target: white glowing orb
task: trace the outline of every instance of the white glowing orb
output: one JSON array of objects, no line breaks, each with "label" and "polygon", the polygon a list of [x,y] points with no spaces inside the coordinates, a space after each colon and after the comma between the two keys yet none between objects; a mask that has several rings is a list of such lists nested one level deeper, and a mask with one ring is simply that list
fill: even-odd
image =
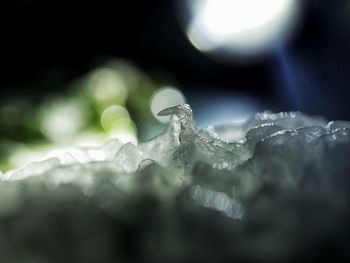
[{"label": "white glowing orb", "polygon": [[101,124],[103,128],[107,131],[112,131],[110,130],[121,128],[125,128],[129,127],[131,121],[129,113],[126,108],[123,107],[119,105],[113,105],[104,110],[101,116]]},{"label": "white glowing orb", "polygon": [[187,34],[189,39],[195,47],[202,51],[214,51],[220,49],[235,55],[241,56],[261,54],[270,50],[277,44],[283,43],[289,36],[296,23],[299,12],[299,4],[298,0],[204,0],[200,1],[192,0],[190,10],[192,14],[192,18],[187,29]]},{"label": "white glowing orb", "polygon": [[184,95],[178,89],[171,87],[165,87],[156,92],[151,101],[151,109],[152,113],[157,120],[164,123],[169,122],[170,118],[169,116],[159,116],[157,115],[160,111],[169,107],[177,106],[178,105],[185,104],[186,102]]},{"label": "white glowing orb", "polygon": [[72,101],[61,99],[53,102],[44,109],[41,115],[41,130],[45,136],[49,139],[54,142],[58,142],[67,141],[73,138],[77,134],[84,123],[85,115],[83,109],[80,104],[76,103]]},{"label": "white glowing orb", "polygon": [[112,69],[106,68],[100,68],[91,74],[88,84],[89,89],[92,94],[93,98],[99,106],[105,107],[113,104],[114,103],[118,103],[123,104],[126,99],[128,94],[128,90],[125,82],[121,74],[117,71]]}]

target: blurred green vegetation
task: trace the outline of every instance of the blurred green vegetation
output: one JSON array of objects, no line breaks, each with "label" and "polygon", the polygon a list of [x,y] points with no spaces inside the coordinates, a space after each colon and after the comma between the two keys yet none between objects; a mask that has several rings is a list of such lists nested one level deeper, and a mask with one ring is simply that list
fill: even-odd
[{"label": "blurred green vegetation", "polygon": [[162,125],[153,116],[150,109],[150,101],[155,91],[162,87],[156,83],[150,77],[128,62],[117,60],[106,63],[71,83],[60,93],[51,93],[43,99],[37,101],[20,95],[0,105],[0,134],[1,138],[0,147],[0,170],[5,170],[24,165],[29,162],[41,159],[44,153],[58,147],[78,146],[82,147],[87,146],[92,147],[100,145],[110,138],[116,138],[125,142],[135,142],[139,139],[144,140],[151,137],[157,129],[161,129]]}]

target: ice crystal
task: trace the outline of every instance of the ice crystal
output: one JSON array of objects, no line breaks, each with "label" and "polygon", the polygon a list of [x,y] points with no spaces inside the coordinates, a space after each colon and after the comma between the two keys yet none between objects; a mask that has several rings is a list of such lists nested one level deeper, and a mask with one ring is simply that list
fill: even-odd
[{"label": "ice crystal", "polygon": [[349,258],[347,247],[350,215],[348,205],[350,194],[349,164],[350,148],[350,123],[342,121],[328,122],[321,118],[310,117],[298,112],[281,113],[275,114],[267,112],[257,114],[241,125],[211,126],[207,129],[198,129],[194,121],[191,108],[187,105],[180,105],[160,111],[161,116],[171,115],[171,120],[165,132],[146,142],[136,145],[131,143],[123,144],[114,140],[99,148],[87,149],[74,149],[65,153],[51,155],[49,159],[1,174],[0,189],[0,253],[4,262],[208,262],[237,261],[285,261],[316,260],[320,255],[327,256],[321,248],[330,245],[335,254]]}]

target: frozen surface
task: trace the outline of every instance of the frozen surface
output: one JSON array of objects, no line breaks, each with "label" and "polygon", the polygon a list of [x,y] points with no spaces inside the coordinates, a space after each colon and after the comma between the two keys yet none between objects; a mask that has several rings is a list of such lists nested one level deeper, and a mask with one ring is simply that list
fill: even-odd
[{"label": "frozen surface", "polygon": [[4,262],[197,262],[250,261],[256,262],[316,260],[330,255],[324,251],[332,251],[332,257],[349,258],[350,202],[350,123],[343,121],[328,122],[322,118],[310,117],[298,112],[281,113],[275,114],[267,112],[257,114],[241,125],[212,126],[203,130],[197,128],[189,105],[183,105],[163,110],[159,115],[172,115],[167,131],[146,142],[136,145],[130,143],[123,145],[114,139],[99,148],[87,149],[70,149],[65,153],[51,153],[46,160],[30,164],[26,167],[0,174],[0,254]]}]

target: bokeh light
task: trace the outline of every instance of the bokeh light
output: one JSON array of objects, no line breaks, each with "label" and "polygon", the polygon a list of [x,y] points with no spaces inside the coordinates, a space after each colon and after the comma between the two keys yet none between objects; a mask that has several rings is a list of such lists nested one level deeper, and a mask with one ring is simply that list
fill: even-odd
[{"label": "bokeh light", "polygon": [[40,160],[41,156],[41,152],[32,148],[28,145],[18,143],[12,145],[11,153],[9,157],[8,162],[11,167],[18,166],[20,167],[28,164],[29,163],[34,162]]},{"label": "bokeh light", "polygon": [[191,16],[190,21],[186,29],[187,35],[192,44],[201,51],[216,54],[220,51],[237,58],[257,56],[261,55],[270,51],[278,44],[279,45],[286,41],[290,36],[297,22],[300,8],[298,0],[227,0],[205,0],[201,1],[193,0],[187,3]]},{"label": "bokeh light", "polygon": [[[86,74],[62,86],[62,92],[48,95],[37,101],[33,102],[30,97],[19,96],[16,100],[9,101],[0,105],[0,120],[2,124],[0,131],[2,138],[0,145],[0,170],[6,170],[16,167],[22,167],[30,162],[68,153],[81,163],[87,160],[79,149],[81,147],[97,147],[103,145],[108,139],[116,139],[123,143],[129,142],[137,144],[139,139],[143,140],[153,137],[163,126],[153,117],[150,105],[152,96],[161,86],[155,82],[150,76],[129,62],[117,59],[112,59],[106,61]],[[179,101],[177,95],[182,93],[176,92],[175,103],[180,104],[184,102],[183,95]],[[101,157],[99,151],[93,154],[96,160]],[[170,103],[168,98],[164,108]],[[51,155],[45,155],[48,151]]]},{"label": "bokeh light", "polygon": [[181,91],[173,87],[164,87],[155,93],[151,101],[151,110],[154,117],[161,122],[165,123],[170,121],[170,117],[168,116],[158,116],[157,114],[162,110],[166,108],[186,103],[185,97],[184,96]]},{"label": "bokeh light", "polygon": [[54,142],[58,142],[67,140],[71,138],[78,133],[79,129],[83,126],[85,119],[86,121],[84,110],[81,105],[70,99],[59,98],[52,101],[48,101],[43,107],[41,115],[41,130],[46,137]]},{"label": "bokeh light", "polygon": [[88,83],[88,87],[90,91],[98,106],[103,107],[111,105],[115,103],[124,104],[128,94],[128,90],[125,83],[123,78],[119,72],[111,68],[101,68],[96,70],[89,76]]},{"label": "bokeh light", "polygon": [[109,107],[104,111],[103,112],[101,116],[101,124],[104,129],[108,132],[114,129],[127,129],[130,125],[131,121],[130,116],[127,110],[123,107],[119,105],[113,105]]}]

